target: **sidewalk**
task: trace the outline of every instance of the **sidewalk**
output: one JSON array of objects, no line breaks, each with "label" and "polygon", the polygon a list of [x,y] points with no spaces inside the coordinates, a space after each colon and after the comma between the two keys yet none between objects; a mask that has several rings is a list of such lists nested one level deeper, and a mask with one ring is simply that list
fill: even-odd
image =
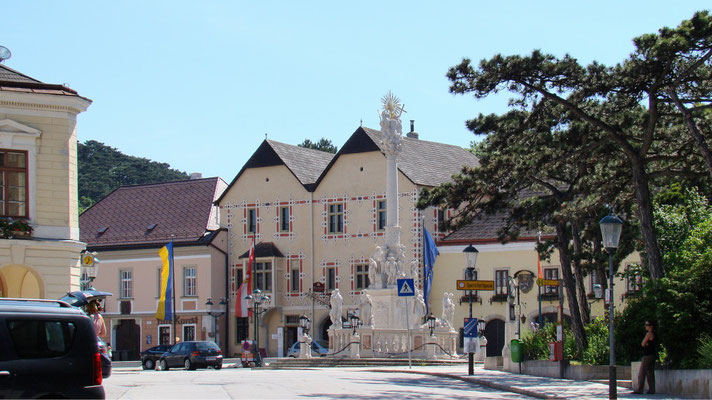
[{"label": "sidewalk", "polygon": [[[374,372],[391,372],[421,374],[456,379],[496,389],[542,399],[608,399],[608,384],[604,384],[586,381],[579,381],[542,377],[490,370],[486,370],[480,366],[476,366],[472,376],[467,375],[467,365],[463,367],[414,367],[410,369],[406,367],[382,369],[368,369]],[[631,389],[618,386],[617,391],[618,398],[635,399],[670,399],[675,398],[665,394],[647,395],[633,394]]]}]

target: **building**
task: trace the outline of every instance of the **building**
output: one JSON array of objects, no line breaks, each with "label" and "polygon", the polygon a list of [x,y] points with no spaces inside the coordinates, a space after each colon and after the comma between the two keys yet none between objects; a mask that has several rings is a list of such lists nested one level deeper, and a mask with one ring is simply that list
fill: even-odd
[{"label": "building", "polygon": [[[536,250],[537,232],[523,232],[517,240],[503,244],[498,241],[498,231],[505,224],[501,215],[485,215],[436,242],[440,253],[435,262],[431,303],[438,315],[443,293],[447,292],[454,293],[458,306],[455,313],[456,326],[463,327],[465,317],[469,317],[469,304],[472,299],[473,317],[486,320],[485,336],[487,340],[486,356],[500,356],[508,340],[525,336],[532,328],[531,323],[539,323],[540,297],[542,321],[557,321],[559,302],[559,287],[542,287],[540,296],[536,281],[538,276],[538,256]],[[456,281],[464,279],[464,270],[467,264],[463,252],[468,245],[473,245],[478,251],[475,279],[494,281],[494,291],[475,291],[471,298],[468,291],[456,289]],[[593,273],[583,278],[592,318],[604,316],[604,298],[594,290],[594,286],[601,283],[597,275]],[[641,289],[640,277],[615,278],[615,302],[617,309],[624,299]],[[543,279],[558,280],[562,278],[562,274],[558,251],[554,250],[549,260],[541,260]],[[620,268],[621,272],[633,264],[641,262],[639,255],[635,252],[623,261]],[[563,319],[570,319],[568,300],[563,302]],[[510,277],[516,277],[515,283],[519,286],[519,300],[516,296],[518,289],[510,287]],[[544,234],[543,240],[550,238]]]},{"label": "building", "polygon": [[[228,297],[226,282],[227,270],[227,233],[218,226],[218,209],[212,204],[223,192],[227,184],[220,178],[207,178],[174,182],[120,187],[95,204],[80,216],[82,240],[87,243],[87,250],[97,254],[99,270],[93,284],[96,289],[115,294],[106,300],[104,318],[110,330],[112,344],[118,359],[137,359],[139,351],[161,344],[175,343],[176,338],[182,340],[215,340],[225,349],[225,340],[229,327],[225,322],[225,317],[213,318],[208,312],[226,311],[220,300]],[[155,316],[159,295],[159,270],[162,263],[157,251],[172,240],[174,244],[174,278],[176,319],[172,321],[157,320]],[[209,298],[215,306],[209,310],[206,304]]]},{"label": "building", "polygon": [[[312,322],[312,336],[318,340],[328,340],[327,331],[331,323],[328,313],[328,296],[332,290],[339,289],[344,299],[344,316],[356,312],[357,298],[368,285],[369,260],[378,245],[383,244],[386,221],[386,163],[380,131],[359,126],[336,155],[267,140],[263,142],[243,167],[217,202],[221,210],[221,225],[228,229],[230,246],[230,305],[234,307],[236,291],[243,279],[249,248],[254,237],[256,261],[253,277],[257,288],[271,295],[259,324],[260,345],[269,356],[284,355],[289,346],[296,341],[300,315],[307,315]],[[401,237],[410,261],[421,262],[423,225],[439,237],[445,234],[436,231],[444,213],[432,208],[421,211],[416,208],[419,192],[423,187],[433,187],[448,181],[465,166],[477,165],[475,155],[460,147],[417,139],[412,131],[403,141],[403,150],[398,159],[399,214]],[[247,319],[231,317],[231,346],[252,335]]]},{"label": "building", "polygon": [[[63,85],[47,84],[0,64],[0,195],[0,223],[2,227],[0,237],[0,297],[60,298],[68,291],[80,289],[80,254],[86,248],[79,235],[77,175],[77,115],[87,110],[92,101]],[[28,225],[32,231],[25,230]]]}]

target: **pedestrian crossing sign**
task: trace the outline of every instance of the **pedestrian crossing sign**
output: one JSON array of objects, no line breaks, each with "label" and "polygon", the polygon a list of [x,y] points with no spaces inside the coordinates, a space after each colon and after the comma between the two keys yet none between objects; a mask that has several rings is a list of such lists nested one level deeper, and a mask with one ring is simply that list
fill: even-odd
[{"label": "pedestrian crossing sign", "polygon": [[415,292],[414,279],[397,279],[398,296],[414,296]]}]

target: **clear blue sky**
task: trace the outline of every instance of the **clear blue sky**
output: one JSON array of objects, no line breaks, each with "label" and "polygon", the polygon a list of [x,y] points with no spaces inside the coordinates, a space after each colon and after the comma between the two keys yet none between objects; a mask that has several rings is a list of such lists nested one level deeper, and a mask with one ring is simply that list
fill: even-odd
[{"label": "clear blue sky", "polygon": [[271,139],[296,145],[307,138],[315,141],[324,136],[340,147],[363,119],[364,126],[378,128],[379,99],[389,90],[401,98],[406,107],[403,130],[413,118],[421,138],[467,147],[474,137],[465,127],[465,121],[481,113],[506,111],[506,95],[479,101],[470,97],[450,95],[445,73],[465,57],[478,60],[497,54],[525,54],[536,48],[560,56],[568,53],[585,63],[595,60],[610,65],[623,60],[633,49],[631,38],[667,26],[675,26],[698,10],[712,7],[708,1],[460,1],[421,2],[415,1],[176,1],[56,1],[6,0],[1,3],[0,42],[14,53],[6,65],[47,83],[65,83],[94,102],[78,119],[78,140],[97,140],[128,154],[168,163],[175,169],[231,180],[267,135]]}]

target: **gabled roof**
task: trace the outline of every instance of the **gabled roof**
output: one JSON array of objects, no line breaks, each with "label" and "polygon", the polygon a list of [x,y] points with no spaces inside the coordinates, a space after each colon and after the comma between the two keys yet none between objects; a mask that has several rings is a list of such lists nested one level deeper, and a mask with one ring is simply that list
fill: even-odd
[{"label": "gabled roof", "polygon": [[19,72],[0,63],[0,92],[18,92],[42,94],[57,95],[77,97],[87,100],[90,100],[81,96],[74,90],[62,85],[44,83],[40,81]]},{"label": "gabled roof", "polygon": [[211,220],[213,201],[221,194],[225,187],[224,181],[218,177],[156,184],[125,186],[118,188],[80,215],[80,238],[91,249],[101,249],[105,250],[161,246],[173,239],[176,245],[207,244],[214,236],[210,234],[219,227]]},{"label": "gabled roof", "polygon": [[[271,140],[265,139],[228,186],[223,195],[234,185],[247,168],[255,168],[282,165],[286,166],[299,182],[304,186],[307,191],[310,191],[313,185],[334,156],[334,154],[317,150],[287,144]],[[222,196],[215,201],[218,202],[222,200]]]},{"label": "gabled roof", "polygon": [[[397,159],[399,170],[416,185],[434,187],[451,180],[452,175],[460,173],[463,166],[478,166],[478,158],[463,147],[411,138],[403,136],[402,141],[402,150]],[[382,142],[382,132],[364,127],[359,127],[350,137],[328,166],[322,173],[316,183],[317,186],[331,167],[342,154],[349,154],[379,151],[385,154]]]},{"label": "gabled roof", "polygon": [[[264,257],[271,257],[284,258],[284,256],[274,243],[270,242],[259,242],[255,246],[254,256],[257,258]],[[238,257],[238,259],[249,258],[249,250],[244,253]]]}]

